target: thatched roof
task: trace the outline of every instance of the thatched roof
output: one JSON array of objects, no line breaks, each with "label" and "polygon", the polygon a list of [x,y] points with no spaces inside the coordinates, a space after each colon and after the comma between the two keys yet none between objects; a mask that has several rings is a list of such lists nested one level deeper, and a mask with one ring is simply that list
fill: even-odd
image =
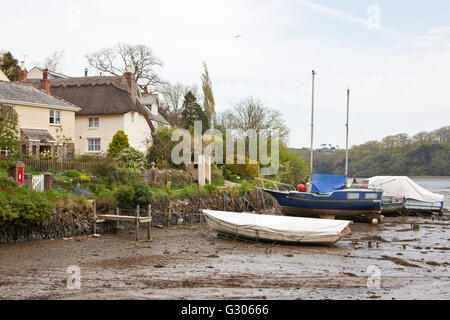
[{"label": "thatched roof", "polygon": [[[132,111],[144,114],[147,111],[137,102],[133,102],[131,95],[131,91],[126,79],[119,76],[96,76],[92,77],[83,77],[52,79],[50,80],[51,92],[57,96],[69,101],[83,109],[76,113],[78,115],[108,115],[123,114]],[[40,80],[26,80],[25,82],[37,83]]]}]

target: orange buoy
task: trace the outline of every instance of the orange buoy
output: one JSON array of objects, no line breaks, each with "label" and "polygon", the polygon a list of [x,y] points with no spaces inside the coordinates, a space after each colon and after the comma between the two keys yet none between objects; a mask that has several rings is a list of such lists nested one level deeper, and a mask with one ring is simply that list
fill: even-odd
[{"label": "orange buoy", "polygon": [[300,192],[305,192],[306,190],[306,186],[304,184],[300,184],[297,186],[297,190]]}]

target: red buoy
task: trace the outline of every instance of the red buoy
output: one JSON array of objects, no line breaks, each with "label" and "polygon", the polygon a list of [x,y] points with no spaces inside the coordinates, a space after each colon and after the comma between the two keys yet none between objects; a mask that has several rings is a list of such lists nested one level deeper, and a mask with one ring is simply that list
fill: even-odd
[{"label": "red buoy", "polygon": [[297,190],[300,192],[305,192],[306,190],[306,186],[304,184],[300,184],[297,186]]}]

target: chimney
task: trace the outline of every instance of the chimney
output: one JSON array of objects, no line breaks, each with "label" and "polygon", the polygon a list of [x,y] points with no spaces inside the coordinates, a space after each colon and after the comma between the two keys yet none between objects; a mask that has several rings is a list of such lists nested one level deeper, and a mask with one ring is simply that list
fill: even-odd
[{"label": "chimney", "polygon": [[24,61],[21,61],[21,68],[18,73],[18,82],[20,82],[24,81],[27,77],[27,70],[25,68]]},{"label": "chimney", "polygon": [[124,73],[124,77],[127,81],[130,89],[131,97],[134,103],[136,100],[136,85],[135,76],[132,72],[131,66],[127,65],[126,68],[126,72]]},{"label": "chimney", "polygon": [[85,75],[86,78],[88,75],[88,68],[86,68],[84,69]]},{"label": "chimney", "polygon": [[43,78],[44,79],[40,80],[40,88],[44,90],[48,93],[50,93],[50,80],[48,80],[48,69],[43,69]]}]

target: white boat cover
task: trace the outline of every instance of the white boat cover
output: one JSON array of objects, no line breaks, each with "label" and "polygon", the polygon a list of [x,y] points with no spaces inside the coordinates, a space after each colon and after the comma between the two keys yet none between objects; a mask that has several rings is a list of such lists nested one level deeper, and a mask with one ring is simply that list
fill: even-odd
[{"label": "white boat cover", "polygon": [[442,195],[430,192],[413,181],[409,177],[403,176],[377,176],[375,177],[369,178],[369,188],[381,188],[383,191],[383,196],[396,197],[410,199],[427,202],[441,202],[444,200],[444,196]]},{"label": "white boat cover", "polygon": [[334,220],[311,218],[305,218],[285,216],[268,215],[230,212],[210,210],[202,210],[203,213],[222,222],[230,228],[236,230],[243,230],[262,231],[279,235],[281,240],[296,241],[311,239],[318,239],[333,236],[340,236],[343,230],[352,223],[351,221],[339,220]]}]

